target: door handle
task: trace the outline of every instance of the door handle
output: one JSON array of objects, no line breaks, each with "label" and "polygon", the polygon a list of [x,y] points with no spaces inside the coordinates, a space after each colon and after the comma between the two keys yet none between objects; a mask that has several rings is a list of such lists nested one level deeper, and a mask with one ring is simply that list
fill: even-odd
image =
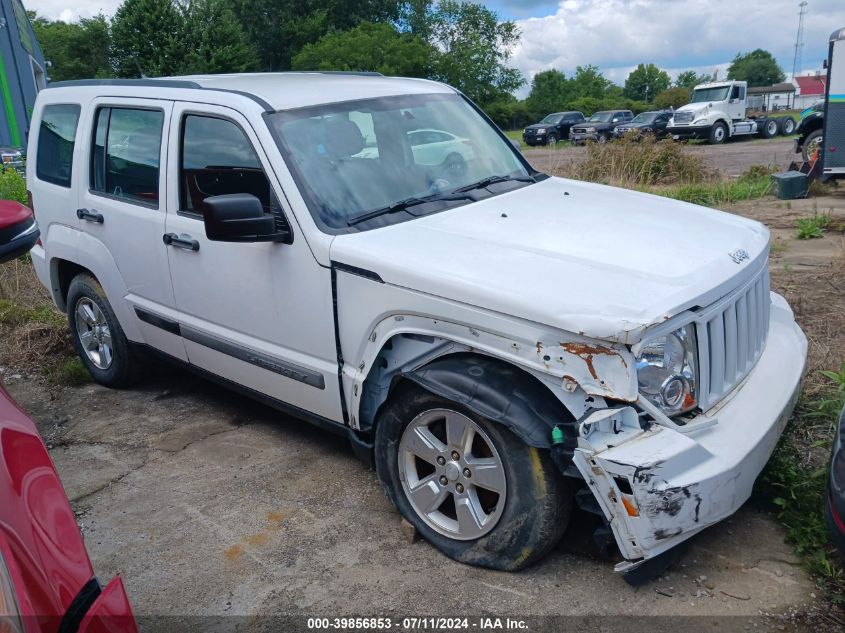
[{"label": "door handle", "polygon": [[186,235],[182,237],[174,233],[168,233],[163,236],[164,245],[176,247],[195,252],[199,250],[200,246],[199,242]]},{"label": "door handle", "polygon": [[94,210],[82,209],[78,209],[76,214],[79,219],[100,224],[104,224],[104,219],[103,215],[98,212]]}]

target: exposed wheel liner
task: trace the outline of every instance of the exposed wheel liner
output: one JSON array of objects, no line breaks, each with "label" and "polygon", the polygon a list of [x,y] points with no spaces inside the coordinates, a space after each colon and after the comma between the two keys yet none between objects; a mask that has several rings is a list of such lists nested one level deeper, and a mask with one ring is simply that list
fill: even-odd
[{"label": "exposed wheel liner", "polygon": [[529,374],[503,361],[477,354],[459,353],[441,357],[417,370],[400,375],[397,379],[407,378],[426,390],[453,402],[459,403],[474,413],[506,427],[528,445],[540,448],[549,448],[551,444],[551,429],[557,425],[564,426],[567,448],[576,448],[577,429],[574,418],[548,389]]},{"label": "exposed wheel liner", "polygon": [[[147,368],[146,359],[139,350],[129,343],[102,287],[96,279],[86,274],[78,274],[70,283],[67,298],[67,313],[73,345],[83,363],[96,382],[105,386],[116,388],[123,388],[135,384],[142,376]],[[77,332],[77,304],[82,298],[87,298],[98,306],[105,318],[111,334],[113,359],[107,369],[99,369],[88,357]]]},{"label": "exposed wheel liner", "polygon": [[[459,562],[504,571],[516,571],[537,562],[557,544],[565,531],[571,515],[573,499],[573,482],[560,476],[551,461],[548,452],[526,444],[507,429],[486,419],[458,403],[452,402],[406,381],[398,386],[387,406],[380,412],[376,434],[375,458],[378,477],[389,499],[405,518],[413,524],[422,536],[444,554]],[[398,463],[398,447],[403,430],[415,417],[428,410],[446,408],[468,416],[478,424],[492,440],[503,462],[507,484],[505,507],[496,525],[490,532],[475,540],[456,540],[440,534],[427,525],[412,507],[402,487]]]}]

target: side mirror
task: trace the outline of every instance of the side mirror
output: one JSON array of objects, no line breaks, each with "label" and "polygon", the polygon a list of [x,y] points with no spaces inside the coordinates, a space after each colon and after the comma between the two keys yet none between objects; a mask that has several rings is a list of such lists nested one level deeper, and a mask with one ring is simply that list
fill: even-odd
[{"label": "side mirror", "polygon": [[274,215],[266,214],[259,199],[251,194],[228,194],[209,197],[204,200],[204,220],[207,238],[212,241],[233,242],[259,242],[283,240],[288,235],[277,233]]}]

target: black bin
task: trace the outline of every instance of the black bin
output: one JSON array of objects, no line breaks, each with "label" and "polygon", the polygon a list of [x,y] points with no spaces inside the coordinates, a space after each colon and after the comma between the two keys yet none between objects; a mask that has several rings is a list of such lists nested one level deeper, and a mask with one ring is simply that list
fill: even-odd
[{"label": "black bin", "polygon": [[787,171],[773,174],[772,177],[776,187],[776,194],[779,199],[786,200],[802,198],[807,197],[808,193],[809,182],[807,174],[796,171]]}]

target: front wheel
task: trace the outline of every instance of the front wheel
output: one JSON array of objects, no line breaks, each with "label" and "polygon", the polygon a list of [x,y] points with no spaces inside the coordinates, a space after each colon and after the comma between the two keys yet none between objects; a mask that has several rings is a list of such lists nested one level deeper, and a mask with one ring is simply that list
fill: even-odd
[{"label": "front wheel", "polygon": [[536,562],[558,542],[567,526],[571,510],[572,495],[569,486],[556,471],[548,452],[526,445],[510,431],[452,402],[413,385],[403,385],[380,414],[375,439],[376,471],[389,499],[422,536],[443,553],[457,561],[499,570],[518,570]]},{"label": "front wheel", "polygon": [[805,162],[809,162],[820,147],[823,140],[823,130],[819,129],[812,132],[806,137],[802,145],[802,157]]},{"label": "front wheel", "polygon": [[105,386],[117,388],[127,387],[135,383],[141,376],[145,367],[145,359],[130,345],[110,304],[100,284],[91,275],[79,274],[71,281],[66,301],[69,326],[72,342],[83,363],[95,381]]},{"label": "front wheel", "polygon": [[716,122],[711,128],[709,136],[709,144],[723,144],[727,138],[727,126],[722,122]]},{"label": "front wheel", "polygon": [[553,145],[557,143],[558,142],[558,138],[556,134],[552,133],[550,133],[547,137],[547,144],[549,145]]}]

